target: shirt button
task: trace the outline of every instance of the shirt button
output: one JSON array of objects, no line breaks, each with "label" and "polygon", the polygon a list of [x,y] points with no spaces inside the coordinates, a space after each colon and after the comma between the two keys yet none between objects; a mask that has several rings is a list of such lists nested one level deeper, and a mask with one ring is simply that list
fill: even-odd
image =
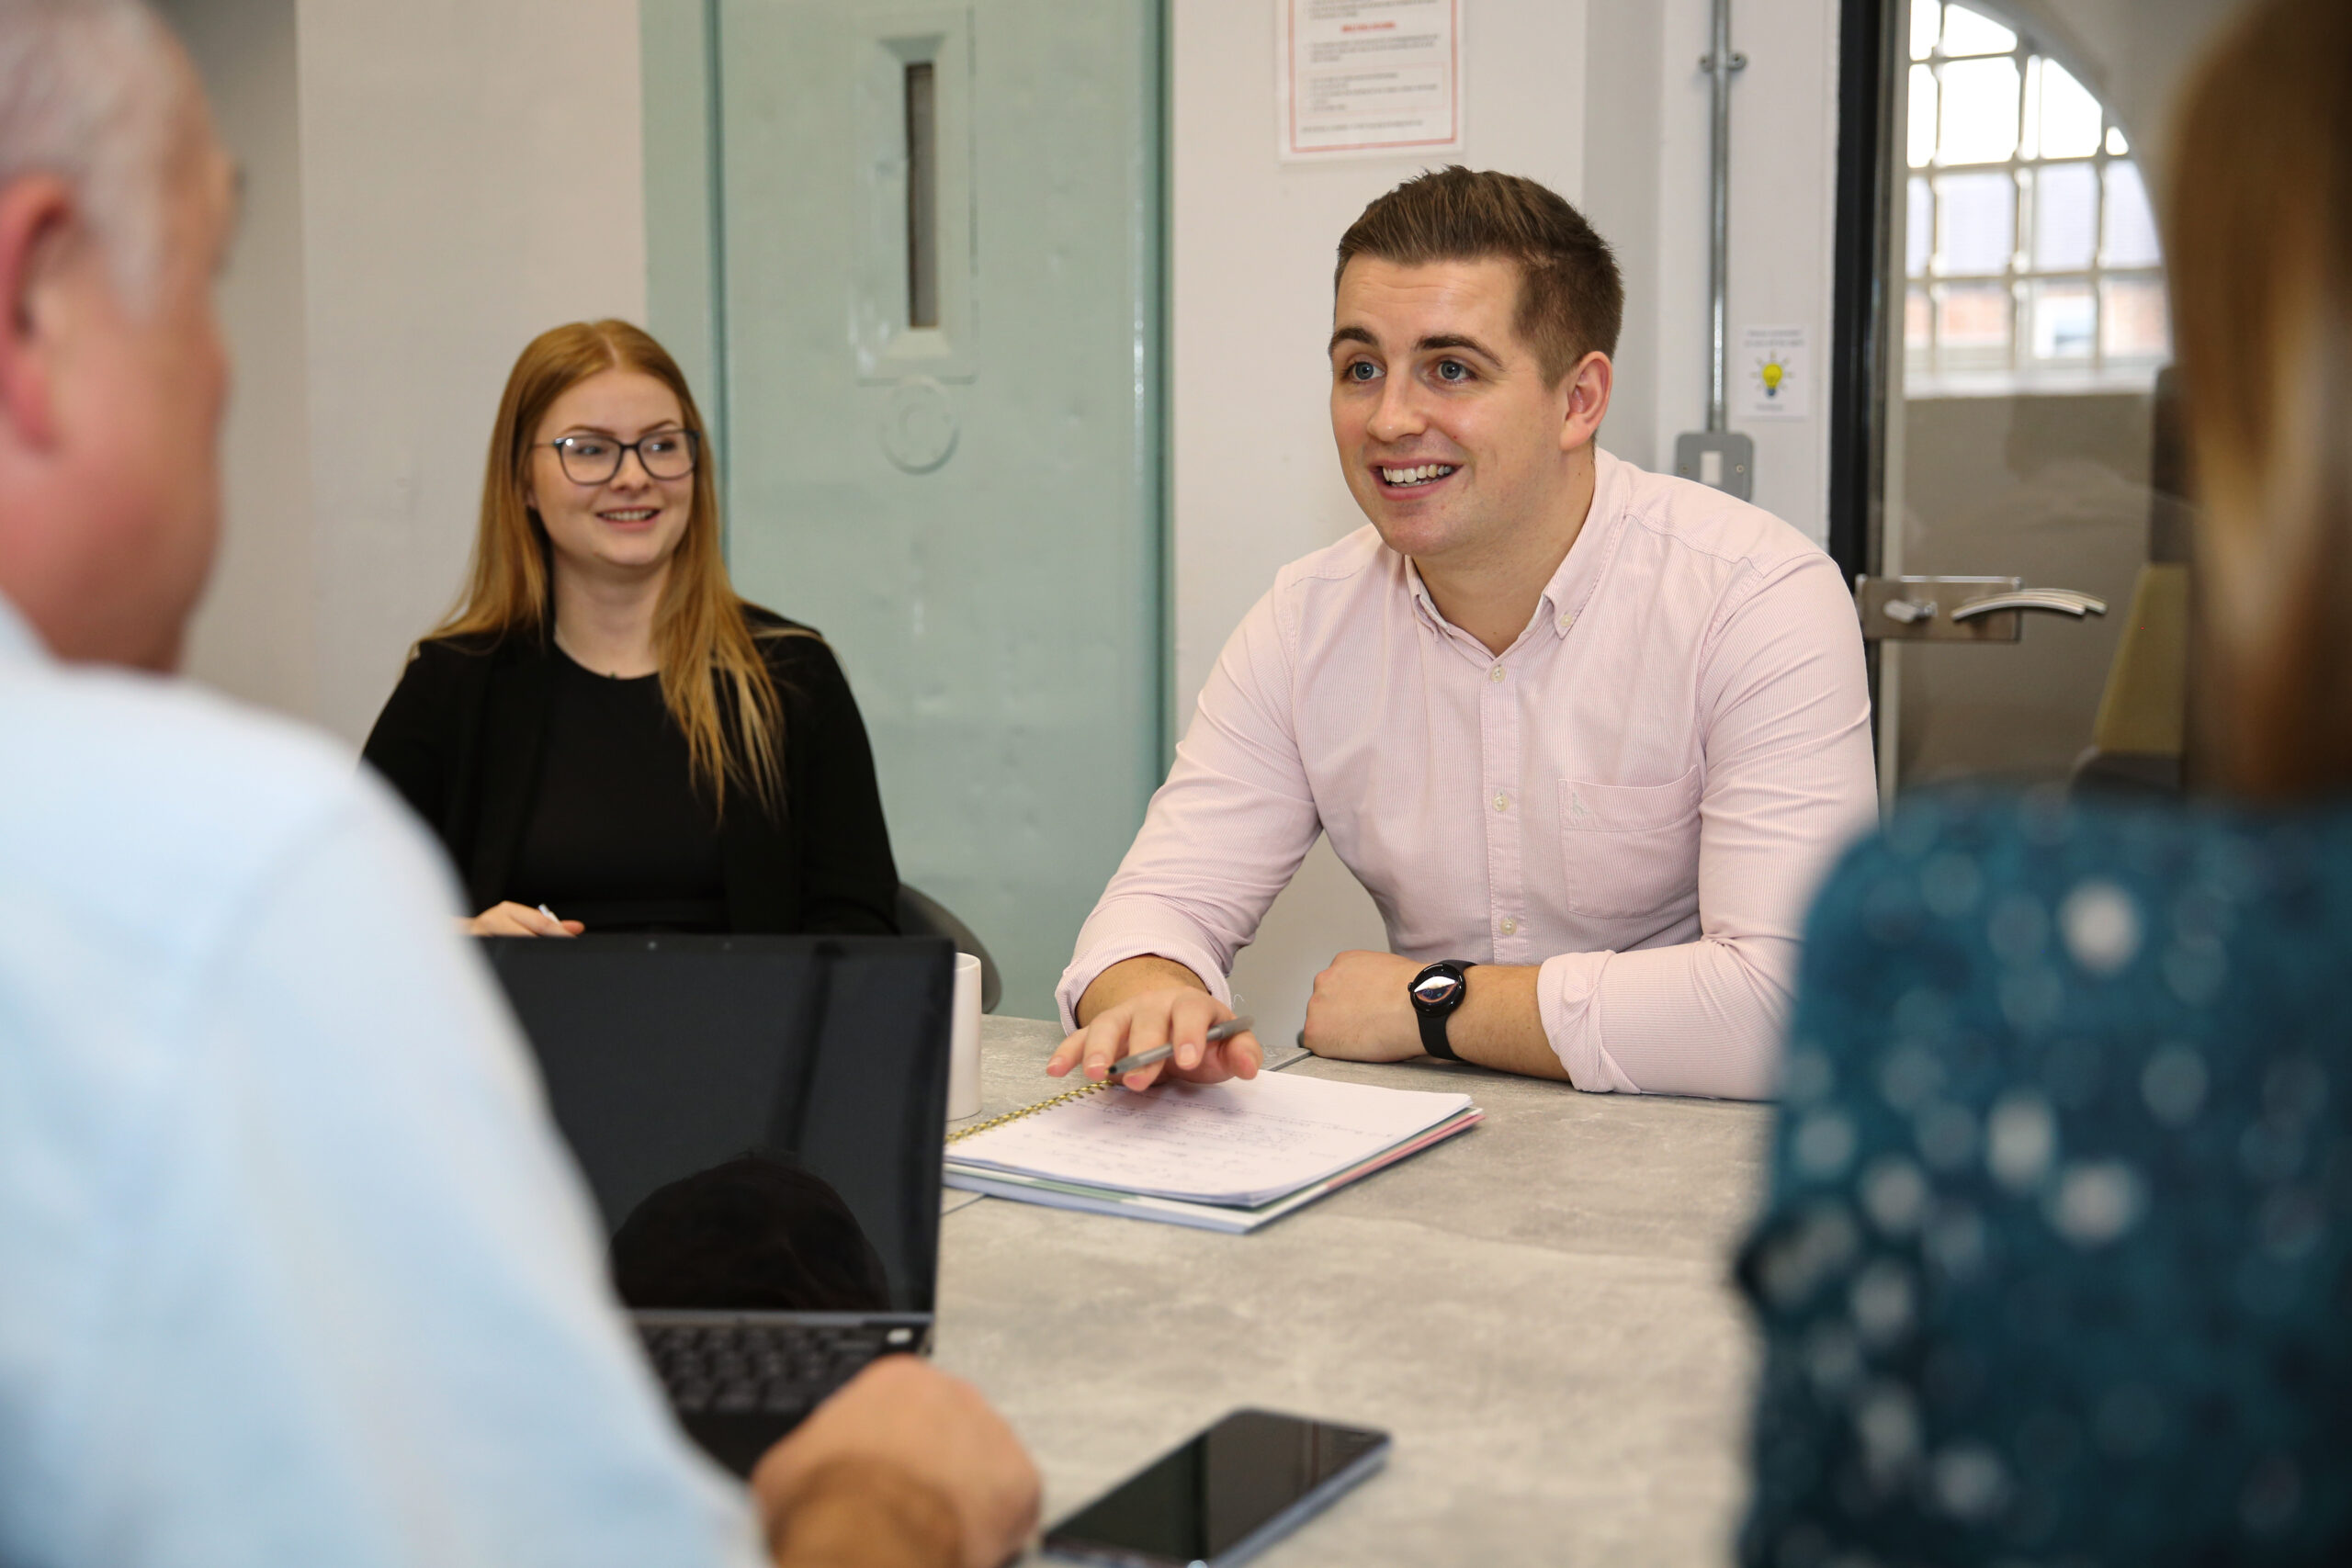
[{"label": "shirt button", "polygon": [[1506,812],[1509,808],[1509,798],[1506,793],[1498,792],[1493,798],[1494,808],[1498,812]]},{"label": "shirt button", "polygon": [[1574,617],[1572,614],[1563,614],[1558,618],[1557,626],[1563,633],[1570,630],[1573,625]]},{"label": "shirt button", "polygon": [[1501,934],[1507,937],[1514,935],[1518,928],[1518,923],[1513,918],[1506,917],[1498,922],[1498,930]]},{"label": "shirt button", "polygon": [[1501,682],[1506,677],[1506,672],[1503,667],[1498,664],[1490,669],[1488,679],[1494,682]]}]

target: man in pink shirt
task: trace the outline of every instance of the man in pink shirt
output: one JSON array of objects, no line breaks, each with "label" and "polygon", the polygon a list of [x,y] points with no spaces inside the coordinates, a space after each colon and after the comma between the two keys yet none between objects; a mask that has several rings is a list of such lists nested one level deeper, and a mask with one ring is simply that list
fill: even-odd
[{"label": "man in pink shirt", "polygon": [[1304,1040],[1318,1055],[1375,1061],[1433,1054],[1602,1089],[1757,1098],[1771,1094],[1805,904],[1833,857],[1876,818],[1867,690],[1857,620],[1838,570],[1813,542],[1767,513],[1700,485],[1646,473],[1596,449],[1611,390],[1623,288],[1610,250],[1569,204],[1531,180],[1454,168],[1418,177],[1374,202],[1340,241],[1331,355],[1333,430],[1346,479],[1371,526],[1285,568],[1227,642],[1141,832],[1080,935],[1058,991],[1069,1035],[1047,1071],[1103,1077],[1111,1061],[1171,1042],[1179,1077],[1253,1077],[1263,1050],[1248,1032],[1214,1046],[1204,1033],[1230,1014],[1227,970],[1320,832],[1376,899],[1395,951],[1341,953],[1317,980]]}]

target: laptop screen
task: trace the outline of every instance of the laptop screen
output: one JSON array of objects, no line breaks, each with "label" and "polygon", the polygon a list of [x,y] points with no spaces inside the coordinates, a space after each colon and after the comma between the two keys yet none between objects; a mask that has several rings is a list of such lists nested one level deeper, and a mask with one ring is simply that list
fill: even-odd
[{"label": "laptop screen", "polygon": [[590,935],[570,941],[488,938],[482,945],[537,1056],[551,1111],[593,1190],[611,1235],[615,1282],[631,1308],[931,1313],[934,1306],[953,949],[942,939]]}]

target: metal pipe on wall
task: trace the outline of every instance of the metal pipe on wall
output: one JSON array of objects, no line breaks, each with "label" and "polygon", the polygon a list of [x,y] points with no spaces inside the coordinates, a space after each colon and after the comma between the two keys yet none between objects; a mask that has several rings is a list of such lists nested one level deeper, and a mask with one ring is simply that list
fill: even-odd
[{"label": "metal pipe on wall", "polygon": [[1718,433],[1727,428],[1728,317],[1727,313],[1730,160],[1730,94],[1732,74],[1747,65],[1747,57],[1731,50],[1731,0],[1713,0],[1711,51],[1703,63],[1710,74],[1712,89],[1712,128],[1710,181],[1710,333],[1711,362],[1706,430]]},{"label": "metal pipe on wall", "polygon": [[1710,258],[1709,265],[1710,357],[1708,406],[1704,431],[1685,433],[1676,439],[1675,470],[1678,476],[1718,488],[1744,501],[1753,494],[1754,451],[1751,437],[1727,429],[1728,330],[1729,130],[1731,75],[1747,65],[1746,57],[1731,51],[1730,0],[1713,0],[1711,51],[1698,63],[1711,79]]}]

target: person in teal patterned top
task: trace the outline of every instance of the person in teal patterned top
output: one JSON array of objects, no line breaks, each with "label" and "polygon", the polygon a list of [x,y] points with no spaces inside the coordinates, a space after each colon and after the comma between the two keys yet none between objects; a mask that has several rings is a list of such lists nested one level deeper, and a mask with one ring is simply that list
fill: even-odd
[{"label": "person in teal patterned top", "polygon": [[1738,1264],[1765,1341],[1752,1448],[1756,1492],[1737,1554],[1755,1568],[2352,1562],[2352,655],[2338,627],[2352,605],[2352,8],[2339,0],[2267,0],[2248,9],[2197,75],[2170,161],[2167,247],[2199,499],[2200,773],[2229,799],[2187,807],[1958,793],[1907,805],[1830,877],[1806,930],[1766,1207]]},{"label": "person in teal patterned top", "polygon": [[2189,814],[2070,803],[2054,795],[2017,803],[1950,797],[1907,810],[1835,874],[1808,929],[1768,1216],[1741,1262],[1769,1342],[1755,1443],[1758,1498],[1743,1560],[1797,1568],[1864,1547],[1881,1562],[2336,1561],[2352,1539],[2352,1051],[2343,1012],[2352,983],[2352,811]]}]

